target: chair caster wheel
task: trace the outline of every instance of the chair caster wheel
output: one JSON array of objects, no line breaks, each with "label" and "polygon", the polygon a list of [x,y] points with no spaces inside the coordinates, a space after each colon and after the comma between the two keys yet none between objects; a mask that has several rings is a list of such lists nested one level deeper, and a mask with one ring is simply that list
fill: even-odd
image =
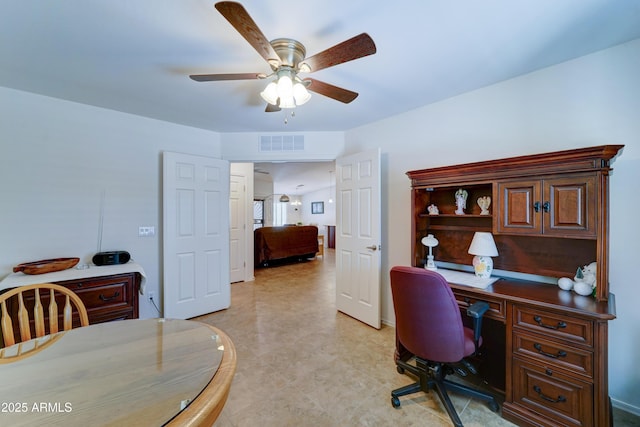
[{"label": "chair caster wheel", "polygon": [[405,369],[400,366],[397,366],[396,368],[398,373],[403,374],[405,373]]},{"label": "chair caster wheel", "polygon": [[399,398],[397,397],[392,397],[391,399],[391,403],[394,408],[399,408],[401,404]]},{"label": "chair caster wheel", "polygon": [[493,401],[489,401],[488,404],[489,409],[493,412],[498,412],[499,408],[499,406],[497,402]]}]

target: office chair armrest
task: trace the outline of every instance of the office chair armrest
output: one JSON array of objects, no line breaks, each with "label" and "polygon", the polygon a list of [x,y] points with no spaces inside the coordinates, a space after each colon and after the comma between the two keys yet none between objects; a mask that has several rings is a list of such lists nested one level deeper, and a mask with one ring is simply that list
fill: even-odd
[{"label": "office chair armrest", "polygon": [[482,324],[482,320],[484,315],[489,308],[489,303],[482,301],[478,301],[473,304],[467,308],[467,315],[473,318],[474,341],[476,353],[477,353],[479,345],[479,341],[481,334]]},{"label": "office chair armrest", "polygon": [[482,301],[478,301],[473,304],[467,308],[467,315],[474,318],[474,319],[481,318],[486,312],[489,308],[489,304],[486,302]]}]

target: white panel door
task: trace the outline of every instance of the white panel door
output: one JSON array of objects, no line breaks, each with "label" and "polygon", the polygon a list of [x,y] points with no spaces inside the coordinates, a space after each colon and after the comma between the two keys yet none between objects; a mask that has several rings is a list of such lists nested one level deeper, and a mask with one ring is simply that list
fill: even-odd
[{"label": "white panel door", "polygon": [[245,260],[246,224],[246,217],[245,213],[246,199],[245,193],[246,185],[246,177],[241,175],[235,175],[233,173],[230,177],[230,224],[230,283],[245,281],[245,274],[246,264]]},{"label": "white panel door", "polygon": [[381,232],[380,217],[380,150],[376,149],[336,159],[336,192],[337,196],[336,213],[336,302],[338,310],[376,328],[380,329],[380,267],[381,262],[380,247]]},{"label": "white panel door", "polygon": [[163,154],[163,248],[164,282],[163,315],[167,318],[188,318],[228,308],[230,303],[229,259],[229,165],[227,161],[206,157],[167,152]]}]

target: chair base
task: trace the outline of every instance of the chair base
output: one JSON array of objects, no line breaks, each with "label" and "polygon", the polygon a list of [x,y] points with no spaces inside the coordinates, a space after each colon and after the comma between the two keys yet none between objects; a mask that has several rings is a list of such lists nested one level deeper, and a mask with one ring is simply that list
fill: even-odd
[{"label": "chair base", "polygon": [[456,427],[464,427],[458,415],[448,394],[448,390],[461,394],[482,400],[487,402],[489,407],[493,412],[497,412],[499,408],[498,404],[493,395],[480,390],[475,389],[465,385],[446,380],[445,378],[452,369],[448,364],[431,362],[416,358],[416,367],[400,360],[396,362],[398,371],[401,373],[405,370],[418,377],[418,382],[402,387],[391,392],[391,402],[393,407],[397,409],[401,405],[399,397],[415,393],[421,391],[427,392],[430,390],[435,390],[443,404],[450,418]]}]

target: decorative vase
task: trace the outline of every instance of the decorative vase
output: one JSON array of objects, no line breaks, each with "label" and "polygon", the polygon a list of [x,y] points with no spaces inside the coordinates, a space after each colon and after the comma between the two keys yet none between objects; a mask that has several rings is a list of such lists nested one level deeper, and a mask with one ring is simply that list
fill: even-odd
[{"label": "decorative vase", "polygon": [[475,255],[472,262],[474,269],[475,275],[480,278],[490,278],[493,268],[493,264],[492,257],[488,256]]}]

